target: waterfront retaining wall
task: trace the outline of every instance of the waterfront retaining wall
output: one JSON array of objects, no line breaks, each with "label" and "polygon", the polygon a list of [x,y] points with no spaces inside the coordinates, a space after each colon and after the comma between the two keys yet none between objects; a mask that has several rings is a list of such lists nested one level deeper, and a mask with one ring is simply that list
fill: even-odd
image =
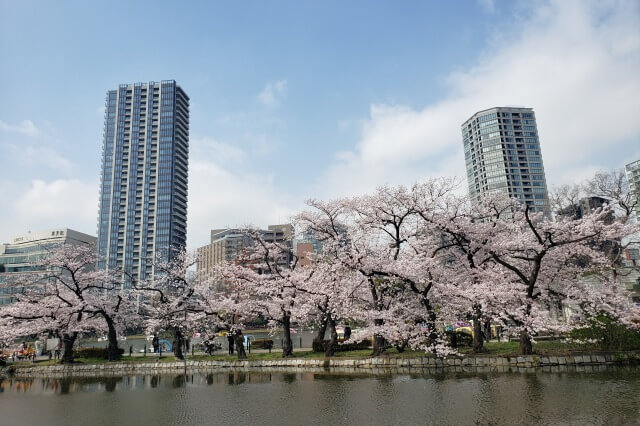
[{"label": "waterfront retaining wall", "polygon": [[543,371],[594,371],[610,365],[640,363],[640,351],[629,352],[590,354],[567,356],[514,356],[510,357],[490,356],[438,358],[434,357],[383,357],[352,359],[283,359],[235,361],[195,360],[164,362],[115,362],[91,365],[81,364],[42,366],[34,365],[23,365],[14,367],[12,373],[15,377],[114,376],[144,374],[179,373],[184,372],[186,367],[188,372],[215,372],[229,370],[264,371],[318,372],[391,374],[396,373],[426,373],[442,371],[467,372],[484,372],[535,371],[539,368]]}]

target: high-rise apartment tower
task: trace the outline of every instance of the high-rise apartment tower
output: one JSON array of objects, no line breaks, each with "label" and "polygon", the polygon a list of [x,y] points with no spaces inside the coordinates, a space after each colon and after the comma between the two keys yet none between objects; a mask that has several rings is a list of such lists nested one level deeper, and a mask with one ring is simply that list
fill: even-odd
[{"label": "high-rise apartment tower", "polygon": [[477,199],[480,195],[494,191],[502,191],[530,206],[531,210],[543,212],[550,217],[549,200],[541,153],[535,114],[531,108],[497,107],[478,112],[462,124],[462,129],[469,193],[473,199]]},{"label": "high-rise apartment tower", "polygon": [[631,200],[633,204],[636,219],[640,224],[640,159],[630,163],[625,166],[625,170],[628,182],[630,192],[632,197]]},{"label": "high-rise apartment tower", "polygon": [[125,284],[131,279],[140,280],[153,276],[153,259],[167,260],[186,246],[187,185],[189,126],[189,97],[172,79],[160,82],[121,84],[118,89],[107,91],[102,160],[101,189],[98,225],[98,251],[100,256],[99,267],[122,270]]}]

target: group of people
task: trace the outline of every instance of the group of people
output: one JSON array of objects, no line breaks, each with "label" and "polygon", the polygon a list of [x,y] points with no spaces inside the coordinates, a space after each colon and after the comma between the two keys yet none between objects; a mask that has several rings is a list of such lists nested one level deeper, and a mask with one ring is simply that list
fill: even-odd
[{"label": "group of people", "polygon": [[[16,359],[21,360],[25,359],[28,360],[35,360],[36,356],[37,356],[38,348],[31,345],[23,341],[16,349],[12,351],[4,349],[0,352],[1,358],[6,359],[11,358],[15,362]],[[36,346],[37,346],[39,342],[36,342]]]},{"label": "group of people", "polygon": [[[5,351],[0,352],[2,358],[7,358],[11,357],[15,362],[15,359],[35,359],[40,350],[38,341],[34,342],[35,347],[23,341],[15,351]],[[221,345],[213,341],[206,340],[203,344],[206,353],[213,354],[217,348],[219,350]],[[61,354],[62,342],[59,342],[58,347],[54,350],[43,351],[43,355],[49,354],[49,360],[55,355],[55,359],[59,359]],[[234,354],[235,344],[235,340],[232,333],[227,333],[228,348],[228,352],[231,356]],[[160,339],[154,333],[152,340],[153,353],[159,353],[161,349]],[[351,335],[351,329],[348,325],[344,327],[344,340],[348,340]],[[132,351],[132,348],[130,348],[130,355]]]}]

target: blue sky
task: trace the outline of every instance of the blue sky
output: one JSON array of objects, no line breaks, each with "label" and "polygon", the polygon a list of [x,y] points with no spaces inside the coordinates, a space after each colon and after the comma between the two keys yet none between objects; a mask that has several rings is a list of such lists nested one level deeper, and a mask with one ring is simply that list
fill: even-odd
[{"label": "blue sky", "polygon": [[408,184],[434,175],[465,176],[459,125],[475,111],[497,105],[525,105],[536,109],[545,168],[550,186],[581,180],[599,169],[619,167],[640,157],[640,5],[634,1],[589,1],[323,2],[157,2],[47,2],[2,0],[0,12],[0,178],[0,242],[30,230],[64,226],[95,234],[105,91],[127,82],[175,79],[191,97],[191,142],[188,235],[190,249],[206,243],[209,228],[247,224],[260,225],[284,221],[310,197],[326,198],[369,191],[381,184]]}]

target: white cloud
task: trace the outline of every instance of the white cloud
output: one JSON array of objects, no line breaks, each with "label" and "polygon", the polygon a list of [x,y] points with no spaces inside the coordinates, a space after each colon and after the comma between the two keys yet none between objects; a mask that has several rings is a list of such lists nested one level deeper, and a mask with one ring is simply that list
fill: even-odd
[{"label": "white cloud", "polygon": [[11,143],[3,144],[0,145],[4,149],[5,161],[0,161],[14,165],[18,165],[22,168],[29,167],[49,168],[58,171],[69,172],[73,165],[71,161],[64,157],[55,150],[51,148],[42,146],[21,146]]},{"label": "white cloud", "polygon": [[95,235],[97,223],[98,203],[98,181],[82,181],[74,179],[59,179],[51,181],[33,180],[26,186],[18,186],[14,183],[0,185],[0,193],[4,197],[11,197],[11,202],[5,204],[0,212],[0,242],[7,242],[13,237],[31,231],[44,230],[55,227],[68,227],[91,235]]},{"label": "white cloud", "polygon": [[39,130],[31,120],[24,120],[17,124],[9,124],[1,120],[0,121],[0,130],[4,132],[13,133],[17,133],[30,136],[34,136],[38,134]]},{"label": "white cloud", "polygon": [[264,88],[257,96],[258,101],[265,106],[270,108],[275,107],[279,105],[282,99],[286,94],[288,84],[286,80],[279,80],[277,81],[268,83]]},{"label": "white cloud", "polygon": [[362,126],[362,136],[353,150],[339,154],[323,175],[318,185],[318,191],[328,196],[368,191],[383,183],[410,183],[426,176],[441,175],[465,177],[460,124],[477,111],[495,106],[519,104],[533,107],[536,112],[547,179],[550,185],[557,185],[581,177],[602,166],[602,161],[614,155],[622,163],[630,153],[620,152],[630,140],[640,138],[640,17],[637,3],[592,3],[577,1],[555,1],[540,7],[519,25],[519,34],[496,35],[475,66],[470,70],[453,73],[448,77],[449,93],[443,100],[419,110],[400,105],[372,105],[369,117]]},{"label": "white cloud", "polygon": [[245,160],[247,156],[243,150],[236,146],[206,137],[195,137],[190,139],[190,146],[194,153],[194,157],[199,158],[208,158],[215,159],[217,162],[224,163],[228,162],[239,163]]},{"label": "white cloud", "polygon": [[191,158],[189,169],[188,234],[188,247],[192,250],[209,242],[209,231],[214,228],[250,225],[262,227],[267,225],[286,222],[295,211],[296,201],[287,194],[276,189],[271,176],[265,175],[235,174],[229,171],[214,162]]}]

